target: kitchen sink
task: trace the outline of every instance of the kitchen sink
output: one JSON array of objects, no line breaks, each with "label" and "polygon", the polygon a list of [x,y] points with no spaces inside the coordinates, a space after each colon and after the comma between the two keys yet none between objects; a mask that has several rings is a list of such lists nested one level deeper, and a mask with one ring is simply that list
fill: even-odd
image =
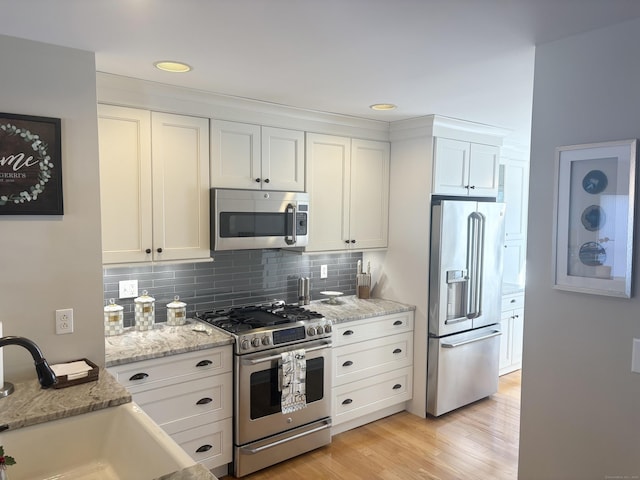
[{"label": "kitchen sink", "polygon": [[10,480],[41,480],[54,478],[58,480],[110,480],[153,479],[193,465],[194,461],[159,427],[133,402],[117,406],[0,433],[0,445],[4,446],[5,454],[14,457],[17,463],[6,468]]}]

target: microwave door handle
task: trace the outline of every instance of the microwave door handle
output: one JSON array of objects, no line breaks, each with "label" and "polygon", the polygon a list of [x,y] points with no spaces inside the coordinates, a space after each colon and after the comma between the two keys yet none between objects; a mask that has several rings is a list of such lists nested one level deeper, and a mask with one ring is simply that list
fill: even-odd
[{"label": "microwave door handle", "polygon": [[289,245],[294,245],[297,243],[296,220],[297,222],[297,210],[295,205],[291,203],[287,205],[286,211],[287,213],[292,212],[291,231],[291,239],[289,239],[289,236],[285,236],[285,242]]}]

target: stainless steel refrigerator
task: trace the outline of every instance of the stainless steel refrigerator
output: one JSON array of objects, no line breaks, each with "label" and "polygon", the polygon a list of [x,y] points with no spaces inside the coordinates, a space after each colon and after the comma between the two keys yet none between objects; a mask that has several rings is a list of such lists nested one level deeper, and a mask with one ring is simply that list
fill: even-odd
[{"label": "stainless steel refrigerator", "polygon": [[429,334],[428,347],[427,414],[438,416],[497,392],[499,363],[501,294],[504,241],[504,204],[492,202],[440,199],[435,198],[432,204],[428,330]]}]

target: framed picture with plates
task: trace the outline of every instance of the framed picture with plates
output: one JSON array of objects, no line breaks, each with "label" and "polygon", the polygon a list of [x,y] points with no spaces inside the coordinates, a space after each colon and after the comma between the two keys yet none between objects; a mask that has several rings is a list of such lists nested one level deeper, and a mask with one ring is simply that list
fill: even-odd
[{"label": "framed picture with plates", "polygon": [[632,294],[632,272],[633,258],[637,139],[599,143],[556,147],[556,179],[554,201],[553,268],[553,286],[558,289],[595,294],[630,298]]}]

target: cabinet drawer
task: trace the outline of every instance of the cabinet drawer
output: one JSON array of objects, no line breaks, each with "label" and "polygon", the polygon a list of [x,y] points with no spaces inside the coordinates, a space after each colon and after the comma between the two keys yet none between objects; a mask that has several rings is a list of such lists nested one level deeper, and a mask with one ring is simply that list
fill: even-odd
[{"label": "cabinet drawer", "polygon": [[332,414],[333,424],[336,425],[408,400],[412,398],[412,367],[407,367],[363,380],[350,383],[333,389],[333,405]]},{"label": "cabinet drawer", "polygon": [[375,338],[413,331],[413,312],[410,311],[397,314],[393,314],[361,320],[340,323],[335,325],[333,338],[334,346],[346,345]]},{"label": "cabinet drawer", "polygon": [[516,294],[512,295],[503,295],[502,299],[501,311],[516,309],[520,308],[524,308],[524,294]]},{"label": "cabinet drawer", "polygon": [[212,469],[219,466],[232,462],[232,421],[230,418],[221,421],[203,425],[170,435],[175,442],[179,444],[181,448],[195,460],[200,463],[208,469]]},{"label": "cabinet drawer", "polygon": [[333,370],[334,374],[333,385],[337,386],[349,382],[359,380],[393,370],[411,365],[413,358],[413,333],[405,333],[335,348],[333,350]]},{"label": "cabinet drawer", "polygon": [[176,383],[172,385],[144,391],[133,395],[134,401],[157,423],[161,425],[181,419],[199,415],[207,415],[207,420],[211,421],[226,418],[232,416],[232,393],[230,387],[232,383],[232,372],[224,374]]},{"label": "cabinet drawer", "polygon": [[199,376],[208,376],[231,371],[232,367],[232,347],[227,347],[210,349],[141,361],[109,368],[109,372],[116,377],[119,383],[134,393],[174,382],[174,378],[186,375]]}]

